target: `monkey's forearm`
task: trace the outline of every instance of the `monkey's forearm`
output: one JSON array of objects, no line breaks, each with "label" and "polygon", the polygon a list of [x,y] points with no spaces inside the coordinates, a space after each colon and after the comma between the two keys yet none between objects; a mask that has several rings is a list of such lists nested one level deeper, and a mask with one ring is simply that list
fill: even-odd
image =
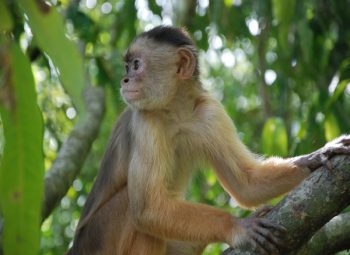
[{"label": "monkey's forearm", "polygon": [[[183,201],[174,201],[166,203],[170,206],[154,209],[149,209],[144,211],[143,219],[140,218],[137,224],[140,230],[159,237],[163,239],[168,239],[206,244],[213,242],[225,242],[234,247],[244,244],[251,245],[264,254],[267,254],[265,250],[277,252],[276,247],[283,244],[280,238],[285,234],[285,229],[278,225],[272,223],[265,219],[253,216],[242,220],[237,219],[222,211],[205,205],[193,204]],[[268,248],[262,246],[262,243],[266,244]],[[271,238],[274,234],[275,237]]]},{"label": "monkey's forearm", "polygon": [[[310,172],[307,168],[298,166],[290,159],[285,159],[272,157],[265,160],[255,162],[251,167],[243,167],[240,171],[246,173],[248,182],[239,181],[239,179],[235,182],[231,182],[224,179],[220,180],[226,189],[237,201],[241,206],[248,207],[257,207],[271,199],[283,194],[289,191],[301,182],[304,178],[310,174]],[[232,169],[231,172],[235,172]]]},{"label": "monkey's forearm", "polygon": [[232,230],[236,225],[236,219],[227,212],[206,205],[198,204],[193,204],[185,201],[177,200],[168,201],[158,205],[152,205],[152,208],[145,208],[135,219],[135,223],[139,230],[159,237],[163,239],[171,239],[183,241],[198,242],[206,244],[212,242],[228,242],[232,234]]},{"label": "monkey's forearm", "polygon": [[349,136],[344,136],[328,143],[323,147],[311,153],[287,159],[275,158],[270,158],[261,162],[257,169],[251,169],[247,171],[249,176],[249,186],[242,191],[243,205],[246,200],[252,206],[287,192],[293,188],[312,172],[324,165],[329,169],[333,168],[329,163],[329,159],[335,155],[344,154],[350,155],[350,140]]}]

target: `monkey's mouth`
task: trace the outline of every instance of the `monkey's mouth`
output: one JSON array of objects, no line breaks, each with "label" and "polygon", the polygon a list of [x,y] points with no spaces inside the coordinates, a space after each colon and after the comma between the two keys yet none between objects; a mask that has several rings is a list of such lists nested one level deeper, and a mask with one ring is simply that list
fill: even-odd
[{"label": "monkey's mouth", "polygon": [[125,99],[130,100],[134,100],[139,98],[141,93],[140,92],[139,90],[138,90],[122,89],[122,93],[125,98]]}]

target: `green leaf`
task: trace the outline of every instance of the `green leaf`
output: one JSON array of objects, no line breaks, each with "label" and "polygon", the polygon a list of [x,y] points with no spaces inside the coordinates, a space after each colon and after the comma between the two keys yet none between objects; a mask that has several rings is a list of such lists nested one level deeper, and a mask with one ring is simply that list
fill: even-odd
[{"label": "green leaf", "polygon": [[67,13],[66,15],[67,19],[71,20],[74,26],[75,31],[76,31],[79,36],[79,38],[83,40],[85,43],[90,42],[95,43],[97,38],[97,27],[95,23],[91,17],[90,17],[85,13],[79,10],[79,6],[77,5],[71,4],[67,9]]},{"label": "green leaf", "polygon": [[273,0],[272,2],[273,14],[279,26],[279,33],[278,38],[280,43],[282,47],[282,49],[287,50],[288,48],[288,36],[290,24],[292,20],[293,16],[295,12],[295,5],[296,1],[294,0]]},{"label": "green leaf", "polygon": [[158,15],[161,16],[162,8],[162,7],[157,4],[155,0],[149,0],[148,3],[150,9],[153,13]]},{"label": "green leaf", "polygon": [[0,3],[0,32],[7,31],[8,31],[12,30],[13,26],[13,23],[12,18],[8,10],[6,3],[6,1],[1,0]]},{"label": "green leaf", "polygon": [[225,7],[231,7],[233,2],[232,0],[224,0],[224,3]]},{"label": "green leaf", "polygon": [[291,21],[295,11],[295,7],[296,1],[294,0],[286,0],[282,1],[278,0],[274,0],[272,1],[273,5],[272,4],[274,18],[276,19],[279,24],[289,24]]},{"label": "green leaf", "polygon": [[307,21],[303,19],[297,23],[297,30],[300,40],[300,45],[303,59],[307,64],[311,63],[312,57],[313,42],[314,36],[312,31],[308,25]]},{"label": "green leaf", "polygon": [[35,1],[19,0],[20,3],[23,8],[36,41],[38,45],[51,59],[59,74],[59,77],[66,91],[72,99],[73,103],[80,113],[83,113],[84,107],[82,96],[82,92],[84,87],[84,73],[82,60],[76,45],[66,37],[64,25],[61,17],[54,7],[47,6],[44,1]]},{"label": "green leaf", "polygon": [[262,152],[267,155],[287,156],[288,152],[288,142],[287,133],[283,120],[279,118],[271,118],[266,121],[266,122],[263,128],[262,137]]},{"label": "green leaf", "polygon": [[43,137],[43,122],[40,110],[37,105],[34,81],[29,61],[21,51],[18,45],[12,45],[2,40],[0,46],[1,69],[0,104],[0,112],[4,130],[5,142],[5,147],[0,169],[0,207],[5,221],[3,237],[3,244],[4,254],[11,255],[31,255],[38,254],[40,235],[41,209],[43,189],[44,162],[42,149]]},{"label": "green leaf", "polygon": [[337,86],[334,92],[330,98],[328,100],[325,106],[326,109],[328,109],[333,106],[333,105],[339,98],[344,92],[350,82],[350,79],[345,79],[347,80],[342,80]]},{"label": "green leaf", "polygon": [[325,120],[324,126],[325,128],[325,136],[327,141],[330,141],[334,139],[340,135],[341,133],[340,129],[338,125],[337,120],[333,114],[331,113],[327,113]]}]

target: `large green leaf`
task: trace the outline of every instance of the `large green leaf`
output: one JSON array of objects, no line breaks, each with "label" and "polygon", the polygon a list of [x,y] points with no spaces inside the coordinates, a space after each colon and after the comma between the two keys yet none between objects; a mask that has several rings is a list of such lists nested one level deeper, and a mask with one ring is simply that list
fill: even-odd
[{"label": "large green leaf", "polygon": [[287,133],[283,120],[279,118],[271,118],[266,121],[266,122],[263,128],[262,137],[262,152],[267,155],[287,156],[288,152],[288,142]]},{"label": "large green leaf", "polygon": [[54,7],[47,6],[44,1],[37,1],[19,0],[20,3],[23,8],[36,41],[39,46],[51,59],[59,74],[59,77],[66,91],[70,96],[74,104],[82,114],[83,108],[82,92],[84,85],[84,76],[82,60],[77,47],[74,43],[67,38],[63,22],[61,17]]},{"label": "large green leaf", "polygon": [[341,132],[336,118],[332,113],[327,113],[326,116],[324,125],[325,129],[325,136],[327,141],[330,141],[334,139],[339,136],[340,136]]},{"label": "large green leaf", "polygon": [[39,247],[40,233],[41,209],[43,190],[43,182],[44,166],[42,146],[43,138],[43,123],[41,113],[37,105],[35,87],[30,64],[28,60],[17,45],[6,42],[0,38],[0,58],[2,61],[0,64],[0,112],[4,130],[5,142],[5,147],[0,169],[0,205],[3,216],[5,220],[3,242],[4,255],[25,255],[37,254]]},{"label": "large green leaf", "polygon": [[11,30],[13,26],[13,22],[10,14],[8,10],[8,8],[5,1],[0,1],[0,32],[6,31],[10,31]]}]

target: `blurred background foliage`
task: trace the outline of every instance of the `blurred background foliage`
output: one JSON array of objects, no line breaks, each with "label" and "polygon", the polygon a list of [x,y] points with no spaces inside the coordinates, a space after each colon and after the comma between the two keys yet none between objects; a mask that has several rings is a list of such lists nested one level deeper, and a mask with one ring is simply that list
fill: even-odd
[{"label": "blurred background foliage", "polygon": [[[19,45],[29,60],[34,77],[38,103],[44,119],[44,136],[43,145],[45,169],[49,168],[74,125],[84,112],[79,94],[84,86],[84,69],[93,85],[104,87],[107,96],[106,113],[98,138],[95,142],[80,174],[56,209],[41,225],[40,254],[47,255],[63,254],[72,240],[82,207],[91,188],[112,127],[119,114],[125,106],[119,95],[119,82],[123,74],[122,56],[127,46],[138,33],[161,24],[185,26],[192,35],[200,50],[200,62],[203,86],[222,102],[238,128],[241,139],[255,152],[265,155],[292,156],[312,151],[342,133],[350,133],[350,0],[312,0],[299,1],[293,0],[219,0],[215,1],[203,0],[105,0],[51,0],[46,2],[53,7],[49,15],[40,15],[38,8],[45,14],[45,5],[40,5],[40,1],[1,1],[0,12],[1,33]],[[239,208],[220,187],[212,171],[200,171],[194,178],[187,195],[189,200],[199,201],[225,208],[240,218],[250,213]],[[206,250],[206,254],[219,254],[225,245],[210,245]],[[4,135],[1,128],[0,143],[1,153],[4,149]],[[4,200],[2,207],[7,206]]]}]

